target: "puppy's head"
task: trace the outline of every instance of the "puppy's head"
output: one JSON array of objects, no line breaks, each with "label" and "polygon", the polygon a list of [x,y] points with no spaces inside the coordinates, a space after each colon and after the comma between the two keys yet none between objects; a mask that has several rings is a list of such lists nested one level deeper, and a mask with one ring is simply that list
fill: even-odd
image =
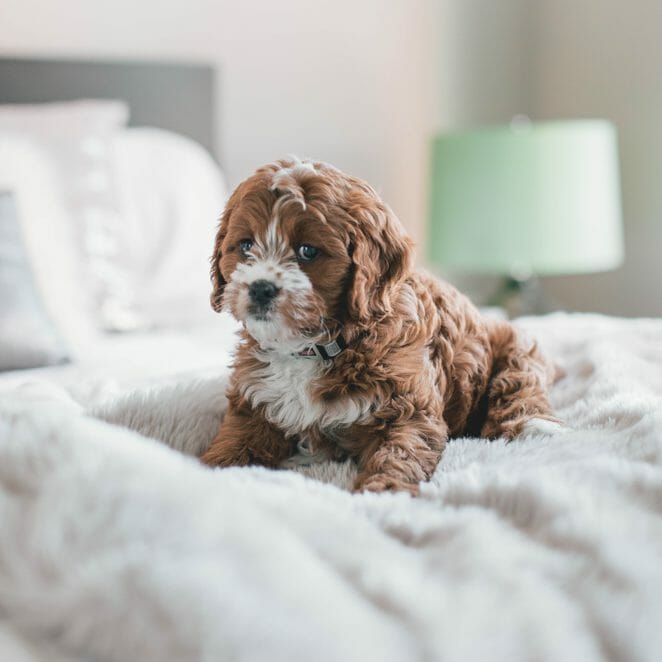
[{"label": "puppy's head", "polygon": [[345,325],[368,326],[390,314],[393,288],[404,278],[410,269],[412,246],[395,216],[367,184],[324,163],[289,159],[265,166],[239,185],[230,197],[220,222],[212,258],[212,305],[215,310],[227,309],[242,322],[261,347],[297,351],[328,339]]}]

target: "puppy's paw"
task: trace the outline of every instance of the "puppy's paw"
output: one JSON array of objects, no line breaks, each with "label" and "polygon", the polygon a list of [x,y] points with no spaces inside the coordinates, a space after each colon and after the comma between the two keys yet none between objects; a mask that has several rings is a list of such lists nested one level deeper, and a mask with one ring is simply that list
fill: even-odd
[{"label": "puppy's paw", "polygon": [[254,463],[246,450],[242,448],[237,448],[215,440],[199,458],[202,463],[208,466],[213,467],[225,468],[237,466],[247,466]]},{"label": "puppy's paw", "polygon": [[544,437],[542,438],[552,437],[569,432],[572,429],[561,422],[542,418],[532,418],[525,423],[516,438],[519,439],[528,439],[536,437]]},{"label": "puppy's paw", "polygon": [[419,487],[418,483],[409,483],[387,474],[374,474],[367,476],[359,476],[356,481],[353,488],[353,492],[360,492],[369,491],[373,492],[396,491],[403,491],[408,492],[413,496],[419,495]]}]

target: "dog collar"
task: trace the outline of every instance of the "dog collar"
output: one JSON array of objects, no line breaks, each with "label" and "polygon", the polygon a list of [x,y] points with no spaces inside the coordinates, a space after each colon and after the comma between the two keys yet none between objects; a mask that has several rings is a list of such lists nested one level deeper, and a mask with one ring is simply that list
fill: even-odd
[{"label": "dog collar", "polygon": [[320,358],[324,360],[331,360],[340,354],[347,346],[346,342],[342,335],[338,335],[333,341],[327,344],[316,344],[294,355],[306,358]]}]

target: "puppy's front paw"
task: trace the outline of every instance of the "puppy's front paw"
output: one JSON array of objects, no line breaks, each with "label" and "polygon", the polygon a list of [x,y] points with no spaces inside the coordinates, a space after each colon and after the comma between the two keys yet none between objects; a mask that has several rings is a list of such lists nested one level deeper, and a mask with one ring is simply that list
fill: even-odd
[{"label": "puppy's front paw", "polygon": [[212,467],[221,467],[244,466],[251,464],[251,459],[248,453],[243,449],[239,449],[224,445],[223,443],[216,443],[214,442],[199,458],[202,463]]},{"label": "puppy's front paw", "polygon": [[373,474],[366,476],[359,476],[356,481],[353,488],[353,492],[374,491],[372,492],[395,491],[406,491],[416,497],[419,493],[419,487],[418,483],[409,483],[387,474]]}]

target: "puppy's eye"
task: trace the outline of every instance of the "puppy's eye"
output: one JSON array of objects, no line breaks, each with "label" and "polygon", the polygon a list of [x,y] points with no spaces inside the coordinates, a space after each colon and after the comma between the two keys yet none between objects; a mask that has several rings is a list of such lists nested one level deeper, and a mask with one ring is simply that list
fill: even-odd
[{"label": "puppy's eye", "polygon": [[239,242],[239,247],[240,251],[243,256],[247,256],[254,243],[252,239],[244,239]]},{"label": "puppy's eye", "polygon": [[298,259],[304,262],[309,262],[319,255],[320,251],[316,248],[310,245],[306,244],[301,244],[297,249],[297,255]]}]

